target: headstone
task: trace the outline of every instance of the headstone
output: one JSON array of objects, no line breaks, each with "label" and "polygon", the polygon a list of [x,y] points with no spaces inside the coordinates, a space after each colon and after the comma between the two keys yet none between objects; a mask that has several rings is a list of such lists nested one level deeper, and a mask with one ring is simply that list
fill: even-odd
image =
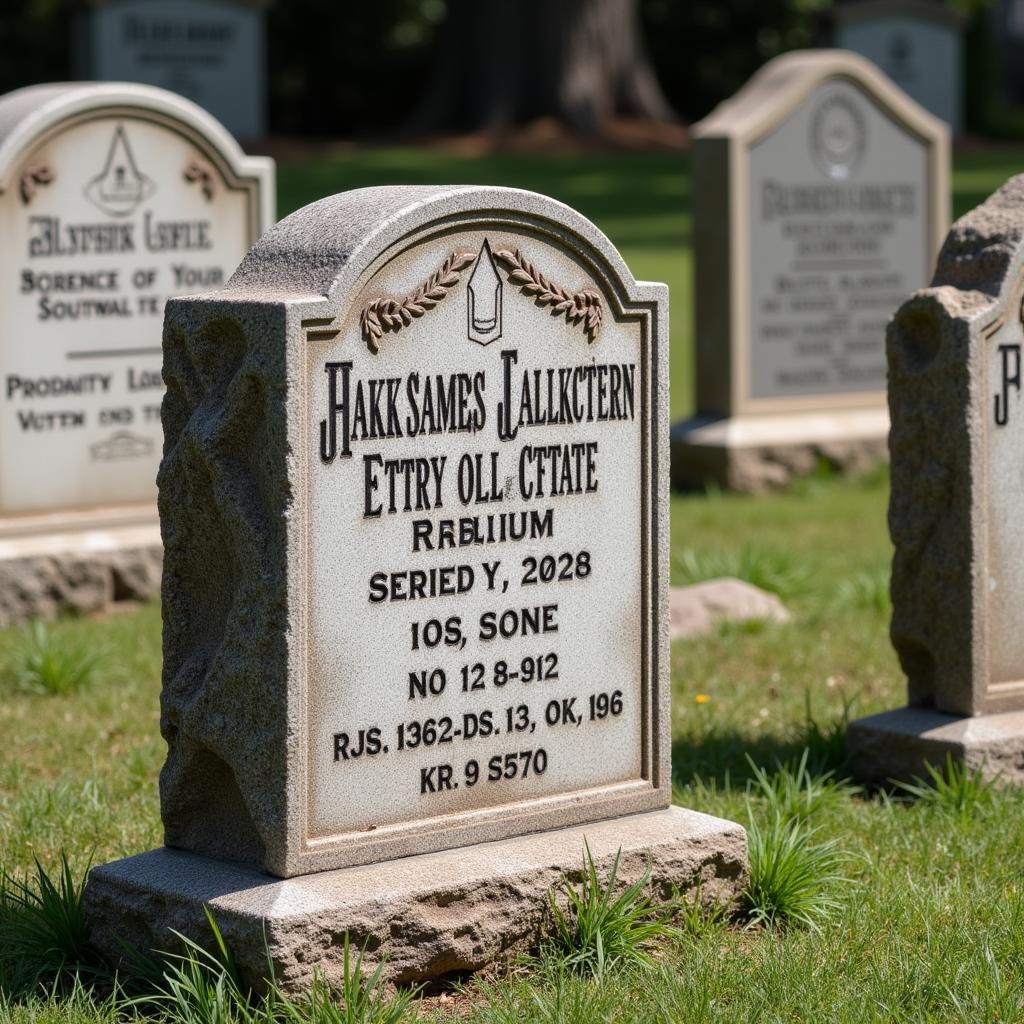
[{"label": "headstone", "polygon": [[265,11],[271,0],[90,0],[83,13],[76,16],[73,39],[74,72],[81,78],[104,81],[129,81],[165,88],[187,98],[206,109],[236,136],[249,140],[266,134],[266,96]]},{"label": "headstone", "polygon": [[222,292],[169,303],[165,331],[165,447],[159,502],[165,539],[163,730],[170,750],[161,778],[161,809],[169,847],[94,870],[88,896],[96,940],[116,952],[118,935],[140,945],[164,941],[166,924],[200,930],[207,902],[254,975],[265,970],[264,927],[278,977],[299,985],[317,965],[337,973],[339,940],[346,930],[403,981],[478,967],[536,937],[549,887],[562,871],[580,868],[585,840],[604,872],[622,847],[624,878],[639,878],[649,857],[657,891],[701,883],[703,893],[729,899],[742,884],[745,846],[741,827],[669,806],[671,789],[668,623],[667,288],[635,281],[608,240],[580,215],[545,197],[512,189],[433,186],[365,189],[320,200],[266,233]]},{"label": "headstone", "polygon": [[1024,550],[1017,520],[1021,494],[1021,453],[1024,448],[1024,400],[1021,396],[1024,275],[1024,175],[1014,179],[954,225],[944,245],[931,286],[907,300],[889,326],[888,339],[892,485],[888,520],[894,546],[891,637],[908,680],[908,707],[852,722],[849,732],[850,755],[859,774],[874,781],[924,775],[923,760],[942,766],[947,755],[1016,782],[1024,782],[1024,641],[1019,623],[1024,605]]},{"label": "headstone", "polygon": [[0,97],[0,577],[0,624],[68,608],[85,612],[158,583],[160,555],[155,476],[161,453],[161,330],[165,298],[222,284],[273,217],[273,162],[244,155],[226,130],[193,104],[163,90],[124,84],[58,84],[30,87]]},{"label": "headstone", "polygon": [[914,100],[948,125],[954,137],[962,133],[962,67],[963,33],[967,19],[961,11],[936,0],[858,0],[854,2],[837,4],[830,12],[834,21],[834,42],[837,47],[857,53],[874,63]]},{"label": "headstone", "polygon": [[861,467],[884,455],[886,435],[884,325],[907,293],[927,283],[932,261],[948,225],[948,135],[945,126],[917,105],[863,58],[840,51],[804,51],[776,58],[694,130],[692,207],[695,227],[697,416],[673,428],[673,480],[681,486],[699,486],[710,480],[733,489],[755,491],[784,484],[824,459],[841,467]]}]

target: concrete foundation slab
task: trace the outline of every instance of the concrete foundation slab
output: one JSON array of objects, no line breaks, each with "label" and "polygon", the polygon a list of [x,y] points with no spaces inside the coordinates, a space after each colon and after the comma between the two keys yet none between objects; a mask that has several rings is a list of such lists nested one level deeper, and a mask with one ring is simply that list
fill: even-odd
[{"label": "concrete foundation slab", "polygon": [[625,885],[639,878],[650,865],[652,890],[658,899],[699,888],[703,900],[732,903],[746,881],[746,835],[741,825],[674,807],[458,849],[278,880],[251,868],[165,847],[93,869],[84,896],[95,945],[114,962],[123,955],[123,942],[137,949],[170,949],[175,943],[171,928],[205,943],[211,939],[203,908],[208,906],[249,980],[256,983],[267,974],[267,947],[278,983],[292,992],[304,988],[318,968],[335,981],[342,971],[341,949],[346,931],[356,947],[366,943],[366,965],[386,960],[385,978],[395,983],[411,983],[479,969],[504,956],[531,947],[544,932],[548,893],[564,873],[580,873],[586,843],[603,878],[621,849],[619,880]]},{"label": "concrete foundation slab", "polygon": [[676,424],[671,430],[671,474],[673,487],[685,490],[705,487],[709,483],[737,492],[760,493],[788,485],[793,479],[813,472],[821,460],[844,472],[859,472],[888,459],[889,414],[883,409],[863,409],[722,417],[698,416]]},{"label": "concrete foundation slab", "polygon": [[950,715],[929,709],[906,707],[863,718],[851,723],[848,730],[847,747],[854,774],[858,779],[871,784],[884,784],[890,780],[908,781],[926,776],[925,762],[941,768],[949,755],[953,760],[981,770],[988,777],[1000,776],[1003,781],[1024,784],[1024,711],[970,717]]}]

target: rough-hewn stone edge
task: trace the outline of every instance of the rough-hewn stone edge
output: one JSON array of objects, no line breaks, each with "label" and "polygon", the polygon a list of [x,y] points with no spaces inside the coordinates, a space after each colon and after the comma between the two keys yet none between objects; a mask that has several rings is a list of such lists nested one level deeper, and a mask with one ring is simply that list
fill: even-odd
[{"label": "rough-hewn stone edge", "polygon": [[317,968],[336,981],[341,970],[340,948],[346,931],[358,947],[365,942],[369,965],[386,958],[386,978],[397,983],[416,982],[480,968],[535,944],[545,928],[549,892],[564,874],[580,875],[586,842],[602,877],[606,877],[621,849],[618,880],[624,886],[642,877],[649,865],[652,891],[659,898],[698,890],[702,900],[733,904],[746,882],[746,835],[740,825],[677,807],[576,827],[364,866],[278,880],[248,868],[169,849],[160,849],[98,867],[91,874],[84,899],[95,945],[112,961],[120,960],[125,947],[167,949],[175,943],[170,928],[205,942],[211,940],[202,909],[208,905],[249,980],[267,976],[266,938],[277,981],[292,992],[304,988]]},{"label": "rough-hewn stone edge", "polygon": [[890,322],[886,335],[889,379],[891,490],[888,521],[894,547],[892,582],[893,610],[891,638],[908,679],[908,702],[956,714],[974,714],[984,710],[985,647],[982,594],[987,572],[976,543],[984,526],[987,499],[977,481],[983,471],[985,335],[1012,301],[1024,254],[1024,176],[1017,176],[953,225],[940,252],[932,285],[907,299]]},{"label": "rough-hewn stone edge", "polygon": [[299,529],[293,511],[300,453],[300,404],[288,396],[296,387],[299,346],[288,341],[288,304],[277,301],[230,301],[214,297],[171,298],[166,305],[163,344],[163,377],[166,388],[161,409],[164,451],[158,474],[158,504],[165,556],[162,592],[163,628],[161,732],[169,747],[160,778],[161,814],[168,845],[270,868],[284,860],[287,833],[289,741],[296,735],[287,685],[296,672],[291,637],[302,634],[295,617],[294,552]]},{"label": "rough-hewn stone edge", "polygon": [[1024,241],[1024,174],[1012,177],[982,203],[958,219],[952,226],[938,256],[932,288],[947,286],[968,296],[974,291],[993,299],[998,297],[1018,258],[1021,245]]},{"label": "rough-hewn stone edge", "polygon": [[129,603],[149,600],[159,593],[163,552],[159,544],[104,551],[73,551],[62,553],[17,557],[0,560],[0,628],[7,628],[36,618],[51,620],[62,614],[80,615],[102,613]]},{"label": "rough-hewn stone edge", "polygon": [[948,757],[973,769],[980,769],[987,778],[999,776],[1002,781],[1024,785],[1024,711],[971,717],[951,715],[929,709],[906,707],[857,720],[848,725],[847,750],[854,776],[867,784],[884,786],[891,781],[908,781],[926,776],[926,763],[942,770]]},{"label": "rough-hewn stone edge", "polygon": [[972,578],[975,564],[973,475],[978,422],[973,398],[978,387],[971,304],[955,289],[944,287],[921,291],[905,302],[888,325],[886,341],[889,378],[890,433],[889,442],[891,484],[887,519],[894,550],[891,581],[893,612],[890,635],[908,682],[908,701],[915,706],[933,706],[950,713],[971,713],[975,626]]},{"label": "rough-hewn stone edge", "polygon": [[860,473],[888,460],[887,438],[882,437],[743,447],[693,445],[673,437],[671,452],[671,476],[673,489],[684,491],[702,490],[710,484],[739,493],[760,494],[785,488],[801,477],[812,474],[822,462],[843,474]]}]

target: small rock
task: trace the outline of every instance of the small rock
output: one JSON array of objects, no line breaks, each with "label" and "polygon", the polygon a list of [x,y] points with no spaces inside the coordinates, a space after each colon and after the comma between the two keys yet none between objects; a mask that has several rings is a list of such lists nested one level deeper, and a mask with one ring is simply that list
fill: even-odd
[{"label": "small rock", "polygon": [[670,587],[670,639],[699,636],[708,633],[721,621],[745,621],[753,619],[766,619],[782,623],[790,621],[790,614],[778,596],[736,578],[720,578],[682,587]]}]

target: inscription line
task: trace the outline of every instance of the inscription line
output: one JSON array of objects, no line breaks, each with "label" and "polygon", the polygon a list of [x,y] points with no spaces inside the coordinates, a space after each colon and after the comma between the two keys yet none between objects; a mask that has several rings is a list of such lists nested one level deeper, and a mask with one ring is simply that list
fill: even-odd
[{"label": "inscription line", "polygon": [[89,350],[72,351],[65,354],[68,360],[89,358],[162,354],[162,348],[158,346],[127,349]]}]

